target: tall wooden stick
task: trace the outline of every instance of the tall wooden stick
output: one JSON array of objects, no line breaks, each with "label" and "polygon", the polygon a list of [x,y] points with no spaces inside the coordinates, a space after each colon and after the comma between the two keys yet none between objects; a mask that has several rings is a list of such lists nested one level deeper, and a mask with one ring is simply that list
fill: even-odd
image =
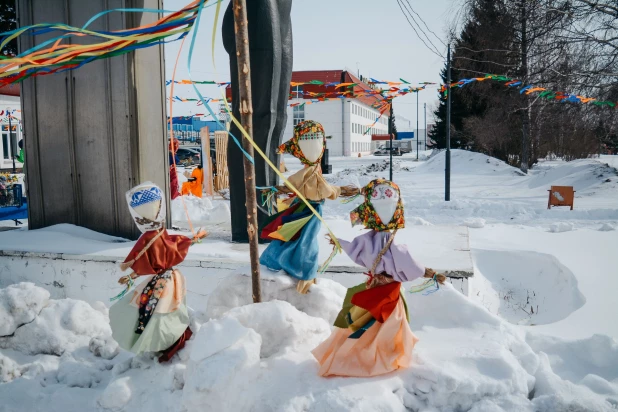
[{"label": "tall wooden stick", "polygon": [[[241,124],[250,136],[253,136],[252,113],[253,115],[252,102],[250,59],[246,0],[233,0],[234,23],[239,81],[239,89]],[[244,170],[247,217],[247,229],[249,238],[252,280],[252,291],[254,303],[261,302],[260,267],[259,263],[257,231],[258,233],[255,175],[254,163],[244,157]],[[243,142],[244,149],[252,158],[254,154],[253,145],[244,137]]]}]

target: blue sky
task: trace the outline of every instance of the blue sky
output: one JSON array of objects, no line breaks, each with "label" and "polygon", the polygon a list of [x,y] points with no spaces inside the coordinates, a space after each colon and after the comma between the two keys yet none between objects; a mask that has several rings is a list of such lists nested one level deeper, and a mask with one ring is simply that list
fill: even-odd
[{"label": "blue sky", "polygon": [[[356,73],[358,67],[362,75],[384,80],[396,81],[401,77],[413,83],[425,81],[440,82],[439,73],[445,61],[429,51],[418,38],[402,13],[396,0],[294,0],[292,10],[294,45],[294,70],[348,69]],[[191,65],[191,72],[194,80],[206,80],[229,81],[228,57],[222,45],[219,18],[215,48],[215,68],[212,61],[211,49],[215,6],[204,10],[199,28]],[[459,7],[458,0],[437,0],[427,1],[409,0],[412,7],[423,19],[431,30],[444,41],[450,17]],[[395,100],[395,113],[416,121],[416,95],[409,95]],[[165,47],[167,77],[171,78],[180,43],[176,42]],[[428,107],[428,122],[430,109],[438,101],[435,88],[419,93],[421,125],[423,121],[422,105],[426,102]],[[189,45],[187,38],[178,65],[176,79],[188,79],[187,61]],[[190,103],[174,104],[174,116],[205,112],[204,108]],[[173,94],[183,97],[195,97],[192,86],[177,85]],[[165,9],[176,10],[187,4],[190,0],[164,0]],[[200,86],[200,90],[205,96],[220,97],[220,90],[211,86]],[[430,33],[428,34],[441,53],[446,55],[446,47]],[[222,12],[227,7],[228,1],[222,3]]]}]

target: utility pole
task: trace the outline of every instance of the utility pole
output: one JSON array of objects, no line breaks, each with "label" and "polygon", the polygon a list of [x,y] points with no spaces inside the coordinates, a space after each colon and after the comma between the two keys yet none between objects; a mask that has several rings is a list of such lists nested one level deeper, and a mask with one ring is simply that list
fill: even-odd
[{"label": "utility pole", "polygon": [[[236,32],[235,40],[238,59],[239,91],[241,120],[242,126],[251,137],[253,136],[251,78],[246,0],[233,0],[233,9]],[[258,249],[258,232],[255,171],[253,163],[245,155],[244,159],[244,171],[247,218],[247,229],[248,233],[251,265],[253,303],[261,302],[260,267]],[[254,158],[254,150],[252,144],[244,137],[243,147],[250,157]]]},{"label": "utility pole", "polygon": [[393,104],[392,99],[390,105],[389,124],[388,131],[390,140],[389,157],[390,161],[389,162],[389,180],[393,182],[393,125],[393,121],[394,123],[393,114]]},{"label": "utility pole", "polygon": [[451,164],[450,141],[451,117],[451,86],[450,88],[451,80],[451,51],[450,42],[449,42],[447,54],[447,82],[446,86],[447,98],[447,107],[446,130],[446,142],[445,165],[445,201],[450,201],[450,184]]},{"label": "utility pole", "polygon": [[424,134],[425,152],[427,149],[427,131],[426,112],[426,103],[424,103]]},{"label": "utility pole", "polygon": [[419,137],[420,139],[419,128],[419,92],[417,89],[416,93],[417,101],[416,107],[417,106],[416,114],[417,119],[416,138],[417,143],[416,146],[416,153],[416,159],[418,162],[419,158]]}]

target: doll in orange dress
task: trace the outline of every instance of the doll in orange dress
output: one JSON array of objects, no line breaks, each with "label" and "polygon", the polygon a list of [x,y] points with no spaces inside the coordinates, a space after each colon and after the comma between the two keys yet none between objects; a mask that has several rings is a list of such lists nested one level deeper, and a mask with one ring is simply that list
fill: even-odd
[{"label": "doll in orange dress", "polygon": [[369,183],[362,191],[366,201],[351,213],[352,224],[363,224],[369,231],[349,242],[338,238],[344,252],[356,263],[367,268],[369,280],[355,287],[348,289],[343,306],[334,324],[335,328],[329,338],[312,351],[320,365],[319,374],[323,376],[343,376],[366,377],[379,375],[410,366],[412,359],[412,351],[418,339],[410,329],[406,304],[401,292],[401,282],[410,281],[420,277],[438,277],[440,283],[446,278],[419,264],[410,254],[406,246],[394,243],[396,231],[406,225],[398,185],[380,178]]}]

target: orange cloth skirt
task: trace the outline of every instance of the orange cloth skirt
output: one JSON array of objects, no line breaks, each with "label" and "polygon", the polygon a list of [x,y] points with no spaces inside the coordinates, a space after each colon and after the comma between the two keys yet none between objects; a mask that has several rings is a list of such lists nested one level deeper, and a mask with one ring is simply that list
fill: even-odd
[{"label": "orange cloth skirt", "polygon": [[348,338],[353,332],[349,329],[335,328],[329,338],[311,352],[320,364],[319,374],[324,377],[331,376],[370,377],[388,373],[401,368],[410,367],[412,360],[412,351],[418,339],[412,332],[407,321],[403,302],[400,300],[395,309],[384,323],[375,322],[359,339],[352,339]]}]

